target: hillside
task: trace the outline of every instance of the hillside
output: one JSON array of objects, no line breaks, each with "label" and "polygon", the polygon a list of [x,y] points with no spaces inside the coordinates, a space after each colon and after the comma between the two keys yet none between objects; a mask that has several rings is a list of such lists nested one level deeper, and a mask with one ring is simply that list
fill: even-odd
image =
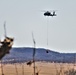
[{"label": "hillside", "polygon": [[[37,61],[44,61],[57,62],[61,62],[66,63],[64,62],[73,63],[75,62],[75,59],[76,53],[63,53],[55,52],[51,50],[49,50],[49,53],[46,53],[46,49],[41,48],[37,48],[36,50],[35,59]],[[33,50],[33,48],[28,47],[25,47],[21,48],[12,48],[12,51],[11,49],[10,54],[8,54],[3,58],[3,62],[23,62],[27,61],[32,60]]]}]

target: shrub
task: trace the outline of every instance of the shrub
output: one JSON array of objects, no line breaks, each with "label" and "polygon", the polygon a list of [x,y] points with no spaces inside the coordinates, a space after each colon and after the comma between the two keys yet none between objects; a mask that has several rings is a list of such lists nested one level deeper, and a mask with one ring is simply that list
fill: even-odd
[{"label": "shrub", "polygon": [[65,75],[76,75],[76,70],[75,69],[71,69],[69,70],[64,72]]}]

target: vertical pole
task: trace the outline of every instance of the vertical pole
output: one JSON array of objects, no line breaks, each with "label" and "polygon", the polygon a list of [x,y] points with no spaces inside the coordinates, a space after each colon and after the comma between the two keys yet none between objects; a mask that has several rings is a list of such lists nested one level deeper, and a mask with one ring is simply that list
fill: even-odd
[{"label": "vertical pole", "polygon": [[48,19],[47,22],[47,46],[46,53],[48,53]]},{"label": "vertical pole", "polygon": [[1,69],[2,75],[4,75],[3,70],[2,59],[1,61]]},{"label": "vertical pole", "polygon": [[7,34],[6,33],[6,20],[4,23],[4,32],[5,38]]},{"label": "vertical pole", "polygon": [[47,21],[47,47],[48,45],[48,19]]},{"label": "vertical pole", "polygon": [[16,75],[18,75],[18,73],[16,63],[15,63]]},{"label": "vertical pole", "polygon": [[74,70],[75,68],[75,53],[74,55]]},{"label": "vertical pole", "polygon": [[24,64],[22,64],[22,75],[24,75]]},{"label": "vertical pole", "polygon": [[33,50],[33,62],[34,74],[35,75],[35,47]]},{"label": "vertical pole", "polygon": [[18,75],[17,65],[16,64],[16,63],[14,58],[15,65],[16,75]]},{"label": "vertical pole", "polygon": [[33,62],[34,74],[35,75],[35,55],[36,51],[35,47],[36,43],[32,32],[33,44],[34,42],[33,54]]}]

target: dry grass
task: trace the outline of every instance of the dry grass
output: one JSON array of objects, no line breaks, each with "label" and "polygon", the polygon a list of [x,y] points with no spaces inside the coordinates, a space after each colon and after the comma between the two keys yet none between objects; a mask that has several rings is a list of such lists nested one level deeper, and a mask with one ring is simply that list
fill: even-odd
[{"label": "dry grass", "polygon": [[[56,74],[58,73],[62,73],[61,74],[62,75],[64,75],[64,71],[74,68],[75,68],[75,65],[74,64],[70,64],[64,63],[65,64],[59,63],[54,63],[40,62],[36,62],[36,72],[39,72],[39,75],[60,75],[60,74]],[[25,63],[23,64],[8,64],[4,65],[3,63],[3,71],[4,75],[33,75],[33,64],[30,66],[29,66]],[[0,70],[0,75],[2,75],[1,71],[1,67]]]}]

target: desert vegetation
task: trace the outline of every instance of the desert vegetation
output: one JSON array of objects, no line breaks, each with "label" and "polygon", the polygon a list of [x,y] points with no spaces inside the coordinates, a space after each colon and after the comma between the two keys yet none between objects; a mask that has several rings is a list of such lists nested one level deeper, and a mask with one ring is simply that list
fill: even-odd
[{"label": "desert vegetation", "polygon": [[[71,63],[67,64],[69,63],[57,63],[43,62],[38,62],[34,63],[36,64],[35,68],[36,67],[35,69],[36,75],[76,75],[76,72],[75,65]],[[34,75],[33,67],[33,63],[32,65],[27,65],[27,62],[23,63],[19,63],[9,64],[2,64],[3,68],[3,74],[6,75]],[[1,69],[1,65],[0,68],[0,75],[2,75]]]}]

